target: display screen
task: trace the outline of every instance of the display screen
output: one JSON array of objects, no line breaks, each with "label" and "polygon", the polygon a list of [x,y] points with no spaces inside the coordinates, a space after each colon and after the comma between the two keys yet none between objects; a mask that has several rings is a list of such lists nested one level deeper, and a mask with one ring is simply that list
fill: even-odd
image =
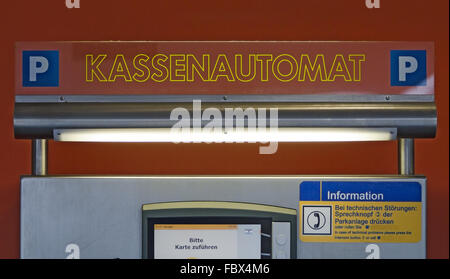
[{"label": "display screen", "polygon": [[167,218],[147,218],[147,224],[148,228],[147,243],[147,258],[164,259],[258,259],[271,258],[271,240],[272,220],[268,218],[226,217],[187,217],[183,218],[175,217],[169,217]]},{"label": "display screen", "polygon": [[257,259],[261,258],[261,224],[154,224],[154,259],[215,259]]}]

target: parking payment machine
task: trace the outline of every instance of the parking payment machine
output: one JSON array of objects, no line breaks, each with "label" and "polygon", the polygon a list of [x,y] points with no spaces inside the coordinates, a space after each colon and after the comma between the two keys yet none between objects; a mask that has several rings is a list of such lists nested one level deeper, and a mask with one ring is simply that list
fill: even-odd
[{"label": "parking payment machine", "polygon": [[[377,258],[426,258],[426,177],[414,174],[414,139],[435,137],[437,119],[434,98],[434,46],[428,42],[25,42],[16,44],[16,94],[14,118],[15,138],[32,140],[32,173],[21,178],[21,258],[95,258],[198,259]],[[47,172],[47,144],[49,140],[65,142],[169,142],[177,143],[260,142],[259,154],[275,154],[279,142],[398,141],[398,175],[272,175],[140,175],[73,175],[53,176]]]}]

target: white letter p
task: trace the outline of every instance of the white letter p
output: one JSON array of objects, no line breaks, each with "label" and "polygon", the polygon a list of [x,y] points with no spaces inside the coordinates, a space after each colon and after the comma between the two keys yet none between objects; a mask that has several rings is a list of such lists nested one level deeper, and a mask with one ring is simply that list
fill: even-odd
[{"label": "white letter p", "polygon": [[33,82],[37,80],[36,75],[40,73],[45,73],[48,69],[49,64],[48,59],[42,56],[30,56],[29,59],[29,81]]},{"label": "white letter p", "polygon": [[416,58],[412,56],[399,56],[399,81],[406,81],[406,74],[415,72],[417,70],[418,66],[418,62]]}]

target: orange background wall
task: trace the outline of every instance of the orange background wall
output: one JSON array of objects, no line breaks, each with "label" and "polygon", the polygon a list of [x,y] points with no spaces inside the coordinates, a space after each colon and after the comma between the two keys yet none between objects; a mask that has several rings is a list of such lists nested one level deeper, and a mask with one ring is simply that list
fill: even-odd
[{"label": "orange background wall", "polygon": [[[364,0],[298,0],[292,1],[276,0],[216,1],[132,0],[81,0],[81,9],[66,9],[65,0],[13,0],[0,3],[0,136],[0,258],[19,258],[20,207],[19,176],[30,173],[30,141],[13,139],[14,65],[14,41],[80,40],[401,40],[434,41],[436,52],[436,102],[438,106],[438,131],[436,139],[416,140],[416,173],[426,175],[428,179],[427,212],[427,253],[429,258],[449,258],[449,156],[448,119],[449,103],[448,62],[449,0],[381,0],[381,9],[366,9]],[[61,143],[49,142],[49,173],[54,174],[395,174],[397,170],[396,142],[362,143],[280,144],[275,155],[258,155],[258,144],[178,144],[125,144]]]}]

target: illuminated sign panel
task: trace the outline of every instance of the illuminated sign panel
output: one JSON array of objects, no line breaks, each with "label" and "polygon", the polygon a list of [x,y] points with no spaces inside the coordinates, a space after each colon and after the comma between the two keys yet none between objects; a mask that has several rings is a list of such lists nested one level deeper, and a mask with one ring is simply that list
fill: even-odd
[{"label": "illuminated sign panel", "polygon": [[[324,95],[434,95],[434,45],[430,42],[25,42],[16,44],[16,75],[23,78],[16,79],[16,94],[116,94],[121,95],[132,94],[273,94]],[[29,52],[58,51],[59,57],[43,61],[29,60]],[[45,83],[49,75],[47,69],[60,70],[52,74],[52,84]],[[34,84],[29,81],[29,77],[35,78]]]}]

